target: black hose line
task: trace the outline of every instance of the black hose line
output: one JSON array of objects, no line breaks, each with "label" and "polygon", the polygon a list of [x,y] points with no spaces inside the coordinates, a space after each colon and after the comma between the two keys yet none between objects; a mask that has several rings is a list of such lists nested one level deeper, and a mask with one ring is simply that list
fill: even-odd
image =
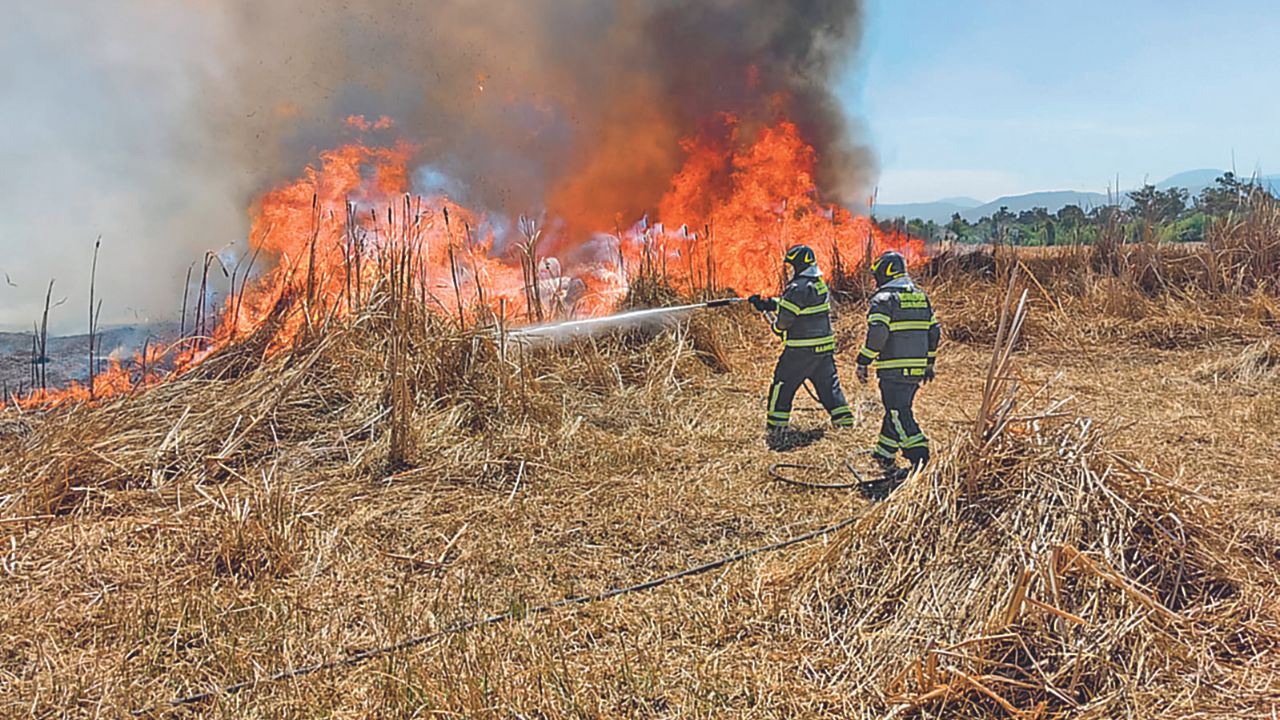
[{"label": "black hose line", "polygon": [[163,704],[132,712],[135,717],[208,701],[216,697],[231,695],[260,686],[297,678],[341,667],[358,665],[372,659],[406,651],[444,637],[566,608],[586,605],[659,587],[676,580],[700,575],[761,554],[774,552],[836,532],[850,525],[862,516],[865,509],[837,523],[774,543],[742,551],[710,562],[630,586],[615,588],[595,594],[570,597],[547,604],[518,611],[514,610],[464,622],[390,645],[357,651],[329,661],[283,670],[266,677],[244,681],[199,693],[172,699]]},{"label": "black hose line", "polygon": [[846,459],[844,463],[846,469],[857,479],[853,482],[843,483],[818,483],[799,480],[788,477],[780,471],[785,470],[795,470],[812,471],[820,469],[811,465],[784,463],[775,463],[768,468],[768,473],[771,478],[782,483],[799,487],[811,489],[847,489],[860,488],[875,484],[881,481],[869,481]]}]

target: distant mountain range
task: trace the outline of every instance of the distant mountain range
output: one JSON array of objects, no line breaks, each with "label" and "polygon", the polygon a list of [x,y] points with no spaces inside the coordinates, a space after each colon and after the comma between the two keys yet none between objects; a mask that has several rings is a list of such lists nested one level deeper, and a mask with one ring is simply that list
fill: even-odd
[{"label": "distant mountain range", "polygon": [[[1109,203],[1106,193],[1068,190],[1056,190],[1001,197],[986,203],[970,198],[946,198],[931,202],[877,205],[874,209],[874,216],[880,219],[903,217],[910,219],[917,218],[945,225],[956,212],[970,222],[992,215],[1002,207],[1007,207],[1010,212],[1016,213],[1042,206],[1054,214],[1069,203],[1078,205],[1086,210]],[[1162,190],[1174,187],[1184,187],[1194,196],[1213,183],[1227,171],[1212,169],[1197,169],[1176,174],[1154,185]],[[1263,185],[1280,189],[1280,175],[1271,175],[1258,178]]]}]

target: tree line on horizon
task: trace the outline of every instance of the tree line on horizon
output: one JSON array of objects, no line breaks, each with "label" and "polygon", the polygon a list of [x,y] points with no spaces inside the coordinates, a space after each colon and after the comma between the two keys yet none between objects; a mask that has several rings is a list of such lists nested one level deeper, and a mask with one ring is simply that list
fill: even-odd
[{"label": "tree line on horizon", "polygon": [[1042,206],[1015,213],[1002,205],[996,212],[972,222],[957,213],[945,224],[919,218],[890,218],[876,221],[882,230],[902,232],[927,241],[948,241],[972,244],[999,243],[1029,246],[1092,244],[1104,229],[1116,225],[1122,228],[1126,241],[1135,242],[1148,239],[1164,242],[1203,242],[1210,221],[1249,210],[1247,200],[1261,193],[1276,201],[1277,193],[1254,179],[1243,179],[1231,172],[1226,172],[1198,194],[1192,195],[1186,188],[1174,187],[1162,190],[1150,184],[1126,193],[1113,203],[1087,208],[1071,203],[1052,213]]}]

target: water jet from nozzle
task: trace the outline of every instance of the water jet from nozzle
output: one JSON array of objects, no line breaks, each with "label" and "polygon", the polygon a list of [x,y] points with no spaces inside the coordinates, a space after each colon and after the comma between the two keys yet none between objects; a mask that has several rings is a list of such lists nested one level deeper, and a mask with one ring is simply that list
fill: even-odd
[{"label": "water jet from nozzle", "polygon": [[599,317],[545,324],[516,329],[508,332],[508,338],[519,341],[553,340],[576,336],[593,334],[630,326],[648,324],[679,316],[697,310],[724,307],[746,301],[742,298],[723,298],[705,302],[676,306],[643,309]]}]

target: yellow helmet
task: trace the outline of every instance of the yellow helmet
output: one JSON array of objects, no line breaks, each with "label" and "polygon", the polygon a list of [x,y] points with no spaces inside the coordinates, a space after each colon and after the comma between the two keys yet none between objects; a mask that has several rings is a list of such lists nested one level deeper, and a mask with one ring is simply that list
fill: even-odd
[{"label": "yellow helmet", "polygon": [[888,251],[878,257],[870,269],[879,287],[894,279],[905,276],[907,272],[906,260],[901,254],[895,251]]},{"label": "yellow helmet", "polygon": [[784,261],[793,267],[795,273],[798,274],[812,266],[816,265],[816,256],[811,247],[801,244],[790,247],[784,255]]}]

